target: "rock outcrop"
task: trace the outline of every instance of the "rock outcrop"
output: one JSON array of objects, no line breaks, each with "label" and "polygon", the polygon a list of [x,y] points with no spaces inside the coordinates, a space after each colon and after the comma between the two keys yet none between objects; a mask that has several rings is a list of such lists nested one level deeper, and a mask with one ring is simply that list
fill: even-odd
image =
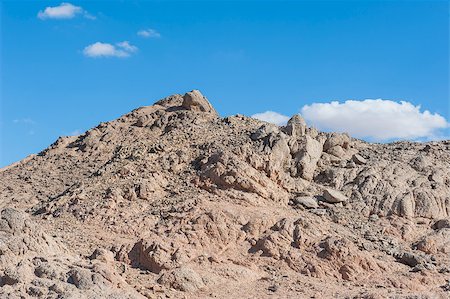
[{"label": "rock outcrop", "polygon": [[113,259],[101,259],[98,254],[93,257],[91,261],[84,260],[70,253],[65,246],[48,235],[24,213],[10,208],[1,210],[0,227],[0,297],[5,298],[20,298],[20,296],[50,298],[72,297],[94,298],[103,297],[144,298],[126,283],[124,279],[115,271]]},{"label": "rock outcrop", "polygon": [[186,93],[183,97],[182,107],[188,110],[194,111],[198,111],[210,113],[217,115],[217,113],[213,107],[205,97],[197,90],[193,90],[193,91]]}]

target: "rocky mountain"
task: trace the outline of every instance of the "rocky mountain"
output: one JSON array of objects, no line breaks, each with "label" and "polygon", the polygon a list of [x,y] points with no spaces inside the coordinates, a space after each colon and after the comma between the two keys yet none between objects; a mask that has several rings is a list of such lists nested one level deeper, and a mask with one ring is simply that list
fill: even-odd
[{"label": "rocky mountain", "polygon": [[172,95],[149,106],[139,108],[115,120],[101,124],[79,136],[62,137],[42,152],[0,170],[0,298],[401,298],[450,298],[450,141],[424,143],[402,142],[387,144],[374,144],[351,138],[345,134],[320,132],[308,126],[299,115],[293,116],[284,128],[241,115],[221,118],[203,95],[195,90],[182,95]]}]

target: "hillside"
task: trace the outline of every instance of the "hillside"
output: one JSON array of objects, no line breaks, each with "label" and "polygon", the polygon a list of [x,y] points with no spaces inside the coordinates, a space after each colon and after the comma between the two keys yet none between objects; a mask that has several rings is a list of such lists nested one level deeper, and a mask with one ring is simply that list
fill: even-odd
[{"label": "hillside", "polygon": [[299,115],[293,116],[284,128],[241,115],[221,118],[208,101],[198,90],[181,95],[172,95],[149,106],[139,108],[115,120],[101,124],[79,136],[62,137],[40,153],[0,170],[0,297],[5,298],[297,298],[448,298],[450,294],[450,141],[424,143],[402,142],[387,144],[373,144],[351,138],[345,134],[320,132],[308,126]]}]

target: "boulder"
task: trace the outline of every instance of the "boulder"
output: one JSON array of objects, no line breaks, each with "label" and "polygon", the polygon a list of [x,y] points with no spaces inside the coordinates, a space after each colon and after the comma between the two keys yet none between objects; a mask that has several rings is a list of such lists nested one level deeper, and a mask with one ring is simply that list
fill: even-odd
[{"label": "boulder", "polygon": [[359,165],[363,165],[367,163],[367,160],[365,158],[358,154],[354,154],[352,157],[352,161]]},{"label": "boulder", "polygon": [[250,136],[253,141],[259,140],[271,135],[277,135],[279,132],[279,128],[272,124],[265,124],[260,127],[253,133]]},{"label": "boulder", "polygon": [[340,146],[344,149],[348,149],[350,144],[350,138],[347,134],[333,133],[329,135],[324,144],[323,149],[326,152],[332,148],[336,146]]},{"label": "boulder", "polygon": [[300,150],[296,153],[295,158],[296,161],[295,166],[291,171],[294,175],[298,175],[304,179],[310,181],[313,179],[314,173],[317,167],[317,163],[321,156],[322,152],[322,146],[320,142],[307,135],[305,135],[303,140],[301,141]]},{"label": "boulder", "polygon": [[295,204],[299,204],[307,208],[314,209],[314,208],[318,208],[318,204],[316,200],[312,197],[309,197],[305,196],[303,197],[298,197],[292,200]]},{"label": "boulder", "polygon": [[327,189],[324,190],[323,196],[326,202],[331,203],[337,203],[344,202],[348,201],[348,198],[340,192],[336,190],[327,188],[329,189]]},{"label": "boulder", "polygon": [[300,115],[296,114],[290,119],[284,129],[287,135],[295,137],[299,137],[305,135],[307,126],[305,121]]},{"label": "boulder", "polygon": [[177,268],[165,273],[158,279],[158,283],[162,284],[177,290],[187,292],[193,292],[205,287],[205,283],[203,281],[202,277],[196,272],[192,268],[182,267],[181,268]]},{"label": "boulder", "polygon": [[418,265],[418,264],[422,264],[425,263],[425,259],[418,254],[416,254],[409,252],[402,252],[394,254],[394,255],[398,262],[407,265],[411,267],[414,267]]},{"label": "boulder", "polygon": [[194,90],[186,93],[183,97],[182,107],[185,109],[194,111],[211,113],[215,115],[217,115],[217,113],[205,96],[203,96],[199,90]]},{"label": "boulder", "polygon": [[327,153],[341,159],[342,158],[346,155],[345,151],[342,146],[338,145],[335,146],[327,150]]},{"label": "boulder", "polygon": [[442,219],[438,220],[433,224],[432,228],[436,230],[444,229],[445,228],[450,229],[450,218],[445,218],[447,219]]}]

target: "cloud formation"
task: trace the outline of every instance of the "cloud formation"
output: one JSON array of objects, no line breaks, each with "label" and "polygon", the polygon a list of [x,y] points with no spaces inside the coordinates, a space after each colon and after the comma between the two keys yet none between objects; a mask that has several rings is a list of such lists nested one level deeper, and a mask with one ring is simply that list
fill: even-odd
[{"label": "cloud formation", "polygon": [[82,7],[76,6],[70,3],[66,3],[62,2],[59,6],[51,7],[46,7],[42,12],[42,10],[38,12],[38,18],[43,20],[48,19],[69,19],[73,18],[78,15],[82,15],[86,18],[91,19],[95,19],[95,17],[91,15],[86,11]]},{"label": "cloud formation", "polygon": [[157,31],[154,29],[148,28],[150,29],[146,29],[140,30],[137,32],[137,36],[138,35],[145,38],[160,38],[161,36],[161,34]]},{"label": "cloud formation", "polygon": [[285,125],[290,118],[290,117],[284,115],[273,111],[266,111],[266,112],[254,114],[250,117],[260,120],[275,124],[280,126]]},{"label": "cloud formation", "polygon": [[138,47],[131,45],[128,41],[124,41],[115,44],[115,45],[107,43],[97,42],[88,46],[84,48],[83,53],[85,56],[93,58],[104,57],[118,57],[123,58],[128,57],[132,54],[138,51]]},{"label": "cloud formation", "polygon": [[123,41],[116,44],[117,46],[118,47],[129,53],[133,53],[137,51],[138,49],[137,47],[132,45],[127,41]]},{"label": "cloud formation", "polygon": [[445,118],[436,113],[431,113],[427,110],[421,112],[421,107],[405,101],[397,102],[389,100],[375,99],[368,99],[361,101],[349,100],[342,103],[335,101],[328,103],[315,103],[303,106],[301,112],[308,124],[316,127],[321,130],[330,131],[346,132],[354,137],[366,139],[374,141],[387,141],[395,139],[409,139],[413,140],[421,138],[430,139],[437,138],[438,130],[450,127]]}]

